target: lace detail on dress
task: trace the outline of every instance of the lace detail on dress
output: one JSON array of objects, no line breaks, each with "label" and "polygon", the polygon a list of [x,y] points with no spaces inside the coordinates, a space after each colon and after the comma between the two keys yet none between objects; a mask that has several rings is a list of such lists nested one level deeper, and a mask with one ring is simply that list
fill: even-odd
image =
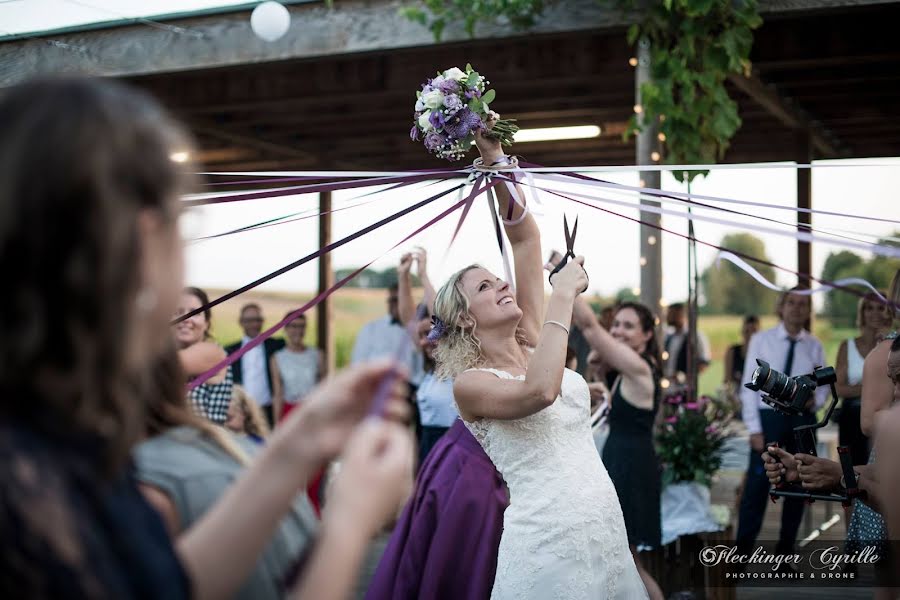
[{"label": "lace detail on dress", "polygon": [[[553,405],[525,418],[513,420],[484,419],[465,423],[503,476],[510,490],[510,505],[504,515],[504,529],[499,549],[497,571],[492,596],[494,600],[546,599],[643,598],[646,594],[629,551],[622,513],[615,490],[594,445],[589,422],[589,391],[583,378],[567,368],[563,377],[560,395]],[[517,376],[498,369],[480,368],[502,379],[524,380],[524,375]]]}]

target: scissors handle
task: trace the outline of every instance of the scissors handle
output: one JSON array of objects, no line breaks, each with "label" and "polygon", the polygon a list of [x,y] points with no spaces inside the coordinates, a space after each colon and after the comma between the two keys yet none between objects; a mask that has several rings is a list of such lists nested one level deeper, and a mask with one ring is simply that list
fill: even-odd
[{"label": "scissors handle", "polygon": [[552,277],[565,267],[570,257],[571,258],[575,258],[574,252],[568,251],[562,258],[559,262],[550,273],[548,277],[548,282],[549,280],[552,286]]}]

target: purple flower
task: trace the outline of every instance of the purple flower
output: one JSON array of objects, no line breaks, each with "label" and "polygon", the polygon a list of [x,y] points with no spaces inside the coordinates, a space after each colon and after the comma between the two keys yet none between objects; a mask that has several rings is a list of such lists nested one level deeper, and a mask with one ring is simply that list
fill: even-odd
[{"label": "purple flower", "polygon": [[424,144],[427,149],[432,152],[436,150],[445,144],[446,138],[442,135],[436,132],[430,132],[425,136],[424,140]]},{"label": "purple flower", "polygon": [[444,128],[446,121],[445,117],[440,110],[436,110],[431,112],[429,119],[429,121],[433,128],[437,130],[440,130]]},{"label": "purple flower", "polygon": [[419,139],[418,134],[418,129],[417,125],[413,125],[410,131],[410,138],[411,140],[416,141]]},{"label": "purple flower", "polygon": [[695,402],[689,402],[684,405],[686,409],[691,410],[698,410],[699,406],[699,404]]},{"label": "purple flower", "polygon": [[712,425],[708,426],[705,430],[707,434],[714,434],[718,433],[718,431],[716,427]]},{"label": "purple flower", "polygon": [[432,326],[426,338],[428,342],[435,343],[446,334],[447,328],[443,321],[438,316],[432,316]]},{"label": "purple flower", "polygon": [[472,131],[483,128],[483,124],[481,119],[478,115],[467,108],[464,108],[459,111],[447,121],[444,127],[444,131],[453,139],[462,139],[469,135]]},{"label": "purple flower", "polygon": [[480,98],[481,96],[481,92],[476,88],[470,88],[465,92],[465,96],[467,99]]},{"label": "purple flower", "polygon": [[665,419],[665,421],[666,423],[673,424],[677,423],[678,419],[677,416],[672,416]]},{"label": "purple flower", "polygon": [[670,396],[665,399],[666,403],[675,405],[680,403],[679,397],[674,396]]},{"label": "purple flower", "polygon": [[452,79],[446,79],[437,86],[440,91],[446,95],[456,95],[459,91],[459,84],[456,80]]},{"label": "purple flower", "polygon": [[444,106],[452,111],[456,111],[462,108],[463,104],[457,95],[452,94],[444,96]]}]

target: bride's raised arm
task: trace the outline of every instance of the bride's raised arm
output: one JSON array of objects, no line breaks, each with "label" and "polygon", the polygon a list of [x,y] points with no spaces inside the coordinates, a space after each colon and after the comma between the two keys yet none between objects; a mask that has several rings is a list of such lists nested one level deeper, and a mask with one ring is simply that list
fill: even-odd
[{"label": "bride's raised arm", "polygon": [[[514,201],[506,184],[502,183],[493,188],[498,200],[498,208],[504,223],[504,228],[512,248],[515,273],[516,301],[523,314],[521,325],[530,346],[534,347],[537,343],[544,314],[543,265],[541,255],[540,233],[534,217],[520,205]],[[480,132],[475,132],[476,144],[485,166],[508,162],[499,140],[485,136]],[[516,184],[516,192],[519,198],[525,198],[522,188]],[[488,122],[488,128],[492,126],[494,119]],[[510,218],[510,205],[513,211]]]}]

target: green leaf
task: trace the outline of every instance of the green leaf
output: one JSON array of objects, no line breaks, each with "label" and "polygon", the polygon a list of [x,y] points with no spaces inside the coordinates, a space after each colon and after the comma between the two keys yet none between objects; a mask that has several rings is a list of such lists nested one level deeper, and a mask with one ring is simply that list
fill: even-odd
[{"label": "green leaf", "polygon": [[640,28],[638,24],[633,24],[628,28],[626,38],[629,45],[633,45],[637,40],[640,33]]},{"label": "green leaf", "polygon": [[492,102],[495,98],[496,94],[495,90],[491,89],[486,92],[482,95],[481,100],[484,104],[488,104]]},{"label": "green leaf", "polygon": [[465,69],[466,73],[469,73],[473,71],[473,69],[470,63],[467,63]]}]

